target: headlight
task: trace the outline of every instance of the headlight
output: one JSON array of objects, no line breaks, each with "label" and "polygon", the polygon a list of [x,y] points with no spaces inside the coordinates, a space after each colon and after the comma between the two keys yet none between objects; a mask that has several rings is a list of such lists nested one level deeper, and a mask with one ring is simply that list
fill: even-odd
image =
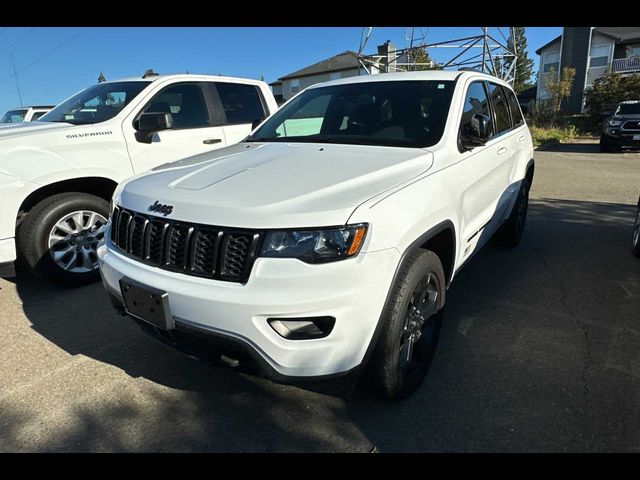
[{"label": "headlight", "polygon": [[622,124],[622,121],[616,120],[610,120],[609,122],[609,126],[614,126],[612,127],[619,126]]},{"label": "headlight", "polygon": [[335,228],[308,230],[288,230],[268,232],[263,245],[260,256],[267,257],[290,258],[296,258],[308,263],[322,263],[345,259],[357,255],[363,244],[367,229],[366,223]]}]

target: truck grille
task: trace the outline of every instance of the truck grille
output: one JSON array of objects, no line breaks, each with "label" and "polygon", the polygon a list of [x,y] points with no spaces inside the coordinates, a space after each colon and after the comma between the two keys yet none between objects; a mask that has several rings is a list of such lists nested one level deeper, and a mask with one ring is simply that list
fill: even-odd
[{"label": "truck grille", "polygon": [[122,252],[131,258],[159,268],[191,275],[241,283],[247,281],[262,237],[260,232],[197,224],[164,219],[117,207],[112,212],[110,234],[111,242]]},{"label": "truck grille", "polygon": [[640,131],[640,121],[626,121],[622,126],[622,130],[629,131]]}]

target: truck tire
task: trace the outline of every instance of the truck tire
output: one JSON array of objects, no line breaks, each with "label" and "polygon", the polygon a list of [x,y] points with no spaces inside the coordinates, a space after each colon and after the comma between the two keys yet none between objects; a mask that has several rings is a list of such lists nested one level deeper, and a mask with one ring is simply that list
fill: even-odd
[{"label": "truck tire", "polygon": [[36,204],[29,212],[21,224],[17,233],[17,248],[21,259],[32,272],[55,283],[65,286],[79,286],[97,281],[99,277],[96,249],[98,243],[104,236],[104,231],[109,214],[109,205],[107,201],[94,195],[77,192],[70,192],[53,195]]},{"label": "truck tire", "polygon": [[495,235],[494,239],[497,246],[508,248],[512,248],[520,244],[523,234],[528,210],[528,206],[530,183],[528,179],[524,178],[521,183],[517,199],[508,218],[498,230]]},{"label": "truck tire", "polygon": [[632,252],[636,257],[640,258],[640,203],[637,208],[636,217],[633,229],[632,244]]},{"label": "truck tire", "polygon": [[600,151],[604,153],[609,153],[614,151],[612,147],[609,143],[606,138],[603,134],[601,134],[599,143]]},{"label": "truck tire", "polygon": [[434,252],[426,250],[420,250],[410,256],[402,266],[391,292],[387,307],[381,318],[383,324],[381,333],[367,367],[369,378],[380,393],[387,398],[398,399],[407,397],[420,386],[429,368],[438,340],[445,300],[445,274],[440,260]]}]

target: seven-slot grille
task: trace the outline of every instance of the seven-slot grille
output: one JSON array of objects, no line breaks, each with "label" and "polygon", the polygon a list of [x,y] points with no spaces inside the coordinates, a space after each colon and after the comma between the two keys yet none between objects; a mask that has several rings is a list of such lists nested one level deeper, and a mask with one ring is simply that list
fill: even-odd
[{"label": "seven-slot grille", "polygon": [[196,224],[164,219],[117,207],[112,212],[110,236],[112,243],[129,256],[150,265],[169,270],[197,276],[237,282],[247,281],[258,247],[261,236],[259,232]]}]

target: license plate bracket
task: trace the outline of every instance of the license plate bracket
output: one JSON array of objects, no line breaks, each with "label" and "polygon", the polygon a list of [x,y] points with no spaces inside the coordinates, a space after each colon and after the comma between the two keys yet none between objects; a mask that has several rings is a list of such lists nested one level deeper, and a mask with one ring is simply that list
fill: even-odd
[{"label": "license plate bracket", "polygon": [[168,297],[168,293],[162,290],[142,284],[127,278],[123,278],[119,281],[126,313],[134,317],[163,330],[171,330],[175,328],[175,322],[170,312]]}]

